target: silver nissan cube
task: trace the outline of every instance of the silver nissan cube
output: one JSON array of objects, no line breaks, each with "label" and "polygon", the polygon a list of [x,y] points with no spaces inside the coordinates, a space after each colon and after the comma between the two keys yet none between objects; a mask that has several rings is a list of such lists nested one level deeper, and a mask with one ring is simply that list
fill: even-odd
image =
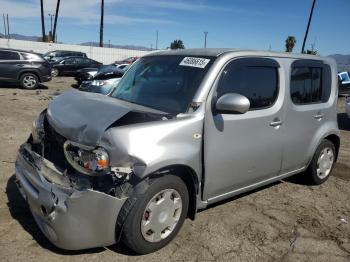
[{"label": "silver nissan cube", "polygon": [[33,123],[32,133],[26,142],[20,147],[16,164],[16,175],[18,188],[27,202],[38,225],[47,238],[55,245],[64,249],[75,250],[109,245],[122,241],[135,252],[142,254],[153,252],[163,247],[175,237],[187,217],[194,219],[198,210],[216,202],[300,173],[303,180],[313,184],[321,184],[327,180],[337,159],[340,141],[337,119],[337,71],[334,59],[308,55],[225,49],[190,49],[165,51],[150,54],[138,59],[107,96],[79,91],[68,91],[54,99]]}]

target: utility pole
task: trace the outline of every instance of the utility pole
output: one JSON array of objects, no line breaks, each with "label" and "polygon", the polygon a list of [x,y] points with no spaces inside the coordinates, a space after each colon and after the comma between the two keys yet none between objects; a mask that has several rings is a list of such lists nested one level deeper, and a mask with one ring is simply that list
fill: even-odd
[{"label": "utility pole", "polygon": [[302,51],[300,52],[304,53],[305,52],[304,48],[305,50],[305,45],[307,38],[308,34],[311,21],[313,13],[314,8],[316,1],[317,0],[313,0],[312,8],[311,9],[308,22],[307,27],[304,38],[302,47]]},{"label": "utility pole", "polygon": [[53,30],[53,42],[57,42],[56,37],[57,39],[56,34],[57,22],[59,11],[60,4],[60,0],[57,0],[56,10],[55,14],[55,18]]},{"label": "utility pole", "polygon": [[158,29],[156,32],[156,50],[158,50]]},{"label": "utility pole", "polygon": [[204,48],[207,48],[207,36],[208,32],[204,32],[204,37],[205,35],[204,40]]},{"label": "utility pole", "polygon": [[54,14],[49,14],[51,13],[48,14],[51,20],[51,28],[50,33],[51,37],[50,41],[54,41],[53,36],[53,20]]},{"label": "utility pole", "polygon": [[100,44],[99,42],[100,47],[103,47],[103,39],[104,23],[104,0],[101,0],[101,12],[100,27]]},{"label": "utility pole", "polygon": [[10,33],[9,17],[7,13],[7,29],[8,39],[10,39],[11,38]]},{"label": "utility pole", "polygon": [[46,38],[45,27],[44,11],[43,0],[40,1],[41,13],[41,18],[42,34],[42,41],[44,42]]},{"label": "utility pole", "polygon": [[5,32],[4,37],[6,40],[7,36],[7,27],[6,23],[5,14],[3,14],[3,18],[4,28],[4,34]]},{"label": "utility pole", "polygon": [[110,41],[112,40],[108,40],[109,44],[109,48],[111,48],[111,46]]}]

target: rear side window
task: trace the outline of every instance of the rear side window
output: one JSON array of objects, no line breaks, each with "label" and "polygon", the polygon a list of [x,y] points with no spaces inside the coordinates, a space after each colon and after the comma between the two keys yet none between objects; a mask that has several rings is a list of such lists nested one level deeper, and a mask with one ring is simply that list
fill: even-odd
[{"label": "rear side window", "polygon": [[318,63],[320,64],[300,65],[296,66],[292,68],[291,81],[290,86],[291,98],[294,104],[301,105],[327,102],[330,96],[331,86],[331,75],[330,66]]},{"label": "rear side window", "polygon": [[18,53],[17,52],[7,51],[0,51],[0,60],[20,60],[20,57]]},{"label": "rear side window", "polygon": [[219,85],[217,91],[217,98],[218,98],[227,93],[237,93],[246,96],[250,102],[250,110],[256,110],[271,107],[277,99],[279,87],[278,66],[277,62],[271,59],[260,58],[256,58],[252,59],[240,59],[230,62],[225,68],[219,81]]}]

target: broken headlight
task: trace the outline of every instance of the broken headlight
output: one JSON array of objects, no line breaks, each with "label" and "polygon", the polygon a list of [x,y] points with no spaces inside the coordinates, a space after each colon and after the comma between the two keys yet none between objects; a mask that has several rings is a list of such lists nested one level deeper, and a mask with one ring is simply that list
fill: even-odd
[{"label": "broken headlight", "polygon": [[89,175],[99,175],[104,174],[109,168],[109,156],[106,150],[100,147],[95,149],[82,148],[82,146],[77,145],[67,140],[64,145],[64,153],[67,160],[72,166],[74,168],[79,172]]},{"label": "broken headlight", "polygon": [[37,119],[34,120],[32,125],[32,129],[31,133],[33,140],[34,143],[40,143],[43,139],[45,134],[44,125],[46,110],[42,111],[44,112],[41,112]]}]

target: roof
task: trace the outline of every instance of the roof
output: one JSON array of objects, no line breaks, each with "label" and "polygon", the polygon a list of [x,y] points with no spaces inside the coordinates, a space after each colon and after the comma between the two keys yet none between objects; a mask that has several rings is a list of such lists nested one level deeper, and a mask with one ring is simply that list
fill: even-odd
[{"label": "roof", "polygon": [[18,52],[27,53],[40,54],[38,53],[33,51],[23,50],[18,49],[6,48],[1,48],[0,46],[0,50],[3,51],[11,51]]},{"label": "roof", "polygon": [[244,53],[244,55],[250,55],[278,57],[292,58],[297,59],[305,59],[320,60],[331,59],[328,57],[324,57],[312,55],[282,52],[265,51],[253,50],[242,49],[222,48],[200,48],[196,49],[184,49],[168,50],[153,52],[146,56],[165,55],[175,55],[198,56],[208,56],[217,57],[224,54],[229,53]]}]

